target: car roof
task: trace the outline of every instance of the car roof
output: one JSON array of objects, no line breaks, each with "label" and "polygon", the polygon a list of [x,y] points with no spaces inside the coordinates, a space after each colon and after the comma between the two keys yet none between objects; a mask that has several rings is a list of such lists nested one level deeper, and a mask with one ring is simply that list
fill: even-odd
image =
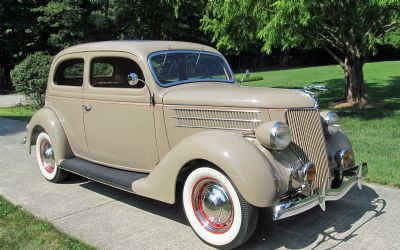
[{"label": "car roof", "polygon": [[189,42],[173,41],[161,41],[139,40],[121,40],[117,41],[109,41],[86,43],[78,45],[72,46],[61,51],[57,56],[73,53],[103,51],[118,51],[131,52],[144,59],[146,59],[149,54],[157,51],[174,50],[202,50],[220,54],[218,51],[211,47],[205,45],[194,43]]}]

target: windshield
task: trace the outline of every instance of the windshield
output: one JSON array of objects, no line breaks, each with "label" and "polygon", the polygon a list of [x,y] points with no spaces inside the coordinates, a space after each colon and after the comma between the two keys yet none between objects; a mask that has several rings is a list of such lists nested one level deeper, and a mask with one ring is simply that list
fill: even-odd
[{"label": "windshield", "polygon": [[165,87],[178,84],[194,82],[208,82],[212,81],[217,82],[234,82],[234,78],[230,68],[226,61],[222,56],[208,52],[196,51],[165,51],[152,54],[149,58],[149,63],[156,81],[162,86]]}]

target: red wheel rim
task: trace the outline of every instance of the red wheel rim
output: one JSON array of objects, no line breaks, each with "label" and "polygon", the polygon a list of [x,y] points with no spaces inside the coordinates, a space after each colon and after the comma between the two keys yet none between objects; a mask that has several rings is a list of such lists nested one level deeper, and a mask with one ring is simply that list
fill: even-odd
[{"label": "red wheel rim", "polygon": [[208,231],[215,234],[223,234],[229,230],[233,223],[234,217],[234,210],[232,202],[228,192],[222,184],[213,178],[203,178],[196,182],[192,191],[192,205],[195,216],[201,225]]},{"label": "red wheel rim", "polygon": [[41,141],[40,148],[40,155],[42,166],[48,174],[49,173],[53,173],[53,172],[55,168],[55,162],[53,149],[51,144],[49,140],[45,139]]}]

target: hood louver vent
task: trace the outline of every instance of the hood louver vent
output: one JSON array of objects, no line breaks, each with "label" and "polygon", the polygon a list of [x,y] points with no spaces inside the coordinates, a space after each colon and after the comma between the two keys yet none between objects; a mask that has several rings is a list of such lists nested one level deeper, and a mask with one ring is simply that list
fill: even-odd
[{"label": "hood louver vent", "polygon": [[261,121],[258,117],[259,110],[236,110],[222,109],[178,108],[174,108],[176,115],[172,117],[177,120],[176,127],[202,128],[219,129],[227,130],[248,131],[253,131],[260,125]]}]

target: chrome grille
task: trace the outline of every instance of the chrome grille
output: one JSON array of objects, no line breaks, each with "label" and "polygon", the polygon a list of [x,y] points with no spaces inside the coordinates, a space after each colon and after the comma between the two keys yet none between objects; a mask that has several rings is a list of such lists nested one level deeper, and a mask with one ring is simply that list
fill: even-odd
[{"label": "chrome grille", "polygon": [[172,117],[177,120],[176,127],[204,128],[223,129],[228,130],[249,131],[253,131],[260,125],[261,121],[258,117],[259,110],[241,110],[219,109],[197,108],[174,108],[176,115]]},{"label": "chrome grille", "polygon": [[291,130],[292,136],[292,141],[290,146],[301,159],[305,163],[310,161],[314,163],[317,169],[317,177],[316,182],[318,188],[328,178],[329,172],[329,167],[327,151],[325,141],[324,133],[318,110],[310,109],[306,109],[302,110],[287,110],[286,113],[287,122]]}]

